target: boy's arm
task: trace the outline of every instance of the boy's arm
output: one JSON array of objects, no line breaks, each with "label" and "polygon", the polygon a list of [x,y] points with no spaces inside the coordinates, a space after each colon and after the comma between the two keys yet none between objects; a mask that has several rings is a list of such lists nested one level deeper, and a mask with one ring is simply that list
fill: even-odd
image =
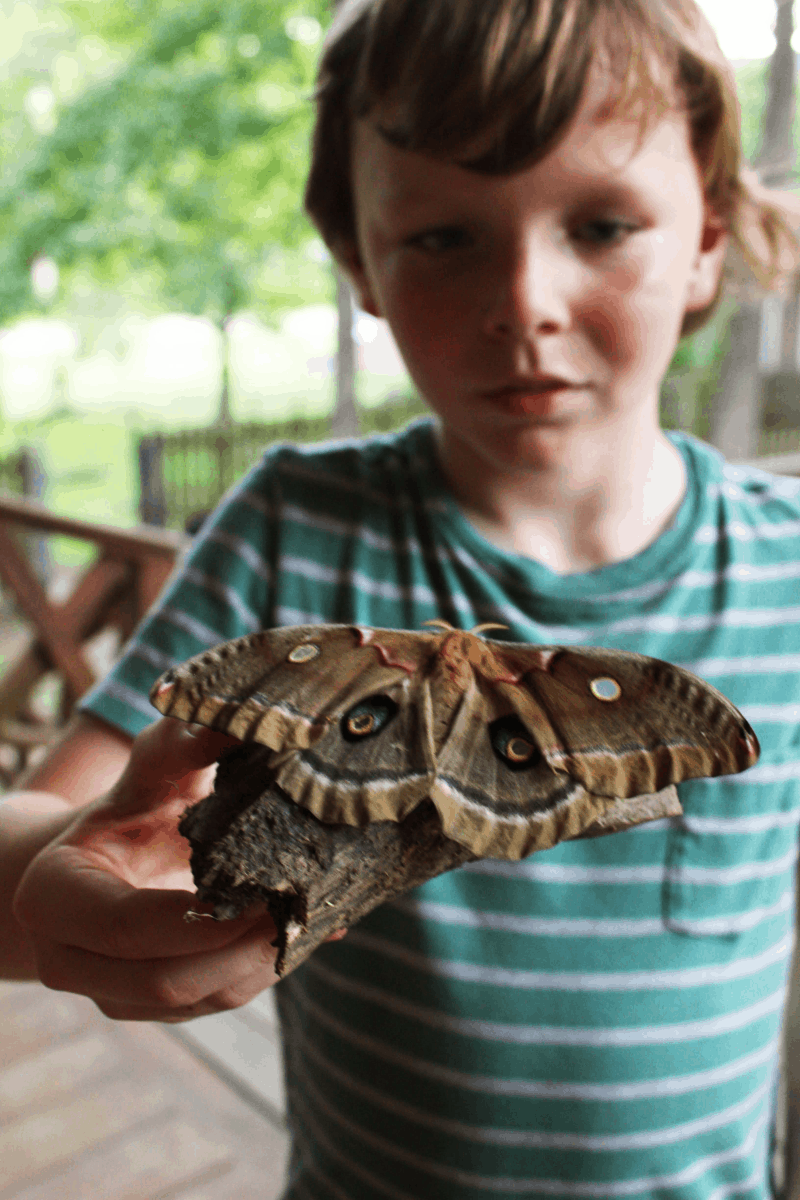
[{"label": "boy's arm", "polygon": [[12,791],[0,798],[0,977],[17,980],[37,978],[36,965],[30,940],[13,914],[12,906],[17,887],[30,862],[46,845],[63,832],[72,819],[74,811],[109,790],[120,776],[129,757],[133,739],[89,714],[78,714],[68,725],[59,741],[42,762],[26,771]]}]

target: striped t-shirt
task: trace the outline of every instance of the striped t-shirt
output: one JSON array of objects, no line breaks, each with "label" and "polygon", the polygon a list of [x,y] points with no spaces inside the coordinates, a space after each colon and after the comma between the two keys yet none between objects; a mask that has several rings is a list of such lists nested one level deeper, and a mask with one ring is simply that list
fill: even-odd
[{"label": "striped t-shirt", "polygon": [[463,629],[496,620],[521,642],[615,647],[672,661],[708,679],[740,707],[761,740],[760,763],[743,775],[685,783],[678,788],[686,815],[601,839],[563,843],[519,863],[485,860],[448,873],[371,913],[340,942],[325,945],[275,989],[282,1023],[293,1156],[285,1200],[488,1200],[501,1197],[628,1197],[710,1200],[769,1197],[778,1040],[792,936],[800,770],[800,482],[726,465],[718,453],[689,435],[670,435],[687,461],[688,492],[670,528],[634,558],[583,574],[559,576],[540,563],[500,550],[480,536],[459,510],[437,465],[432,422],[423,419],[394,435],[308,447],[276,445],[225,499],[127,648],[121,662],[81,705],[134,735],[155,718],[147,693],[160,671],[223,640],[268,627],[325,621],[413,629],[438,616]]}]

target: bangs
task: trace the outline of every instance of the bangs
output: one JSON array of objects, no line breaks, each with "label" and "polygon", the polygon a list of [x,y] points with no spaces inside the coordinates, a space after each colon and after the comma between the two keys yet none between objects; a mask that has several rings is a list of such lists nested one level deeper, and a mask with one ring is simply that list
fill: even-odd
[{"label": "bangs", "polygon": [[538,0],[509,4],[507,0],[484,0],[477,11],[467,4],[400,4],[389,1],[375,8],[349,98],[351,119],[371,116],[378,131],[395,147],[451,160],[483,174],[506,174],[535,165],[563,137],[580,104],[590,75],[597,70],[608,92],[601,115],[627,117],[639,122],[639,143],[664,114],[691,101],[674,84],[681,75],[680,51],[673,36],[649,14],[639,22],[630,18],[642,6],[621,1],[609,4]]}]

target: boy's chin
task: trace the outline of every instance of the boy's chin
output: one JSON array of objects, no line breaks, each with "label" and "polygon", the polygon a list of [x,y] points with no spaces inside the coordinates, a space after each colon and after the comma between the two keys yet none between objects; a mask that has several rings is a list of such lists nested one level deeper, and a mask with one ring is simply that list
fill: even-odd
[{"label": "boy's chin", "polygon": [[551,468],[568,467],[585,452],[591,433],[579,419],[562,417],[527,421],[524,425],[469,429],[459,426],[440,425],[438,440],[443,459],[452,465],[458,463],[460,471],[478,471],[486,469],[497,471],[541,470]]}]

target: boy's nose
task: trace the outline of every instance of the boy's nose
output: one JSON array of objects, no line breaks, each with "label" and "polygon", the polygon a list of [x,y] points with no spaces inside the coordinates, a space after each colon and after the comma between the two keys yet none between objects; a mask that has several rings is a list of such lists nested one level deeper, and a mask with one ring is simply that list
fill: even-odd
[{"label": "boy's nose", "polygon": [[487,286],[485,292],[488,302],[485,324],[486,331],[493,336],[526,336],[535,332],[542,334],[552,333],[568,328],[571,321],[570,298],[575,285],[574,267],[556,247],[539,238],[518,247]]}]

